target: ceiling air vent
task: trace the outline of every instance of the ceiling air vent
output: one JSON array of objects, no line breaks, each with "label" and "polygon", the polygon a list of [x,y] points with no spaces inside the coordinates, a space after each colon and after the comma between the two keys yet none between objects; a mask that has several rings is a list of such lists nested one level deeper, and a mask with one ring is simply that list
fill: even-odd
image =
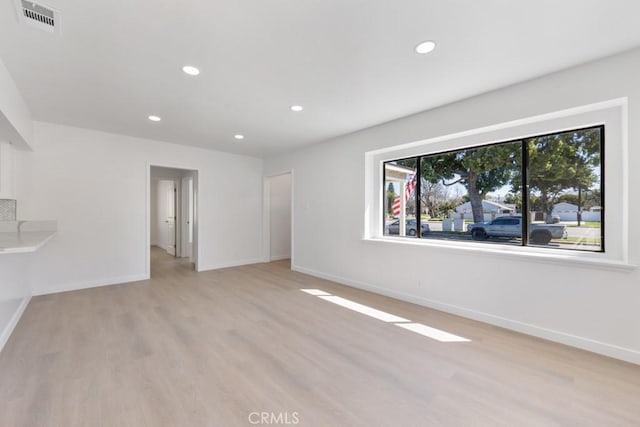
[{"label": "ceiling air vent", "polygon": [[29,25],[48,32],[54,33],[58,33],[60,24],[59,19],[59,12],[41,4],[31,1],[17,0],[16,3],[19,20]]}]

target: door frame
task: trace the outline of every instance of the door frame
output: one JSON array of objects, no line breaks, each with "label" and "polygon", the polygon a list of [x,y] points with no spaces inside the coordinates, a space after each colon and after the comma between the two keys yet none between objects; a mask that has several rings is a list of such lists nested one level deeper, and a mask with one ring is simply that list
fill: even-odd
[{"label": "door frame", "polygon": [[[189,217],[188,213],[189,205],[189,187],[188,183],[191,179],[192,191],[193,194],[194,176],[196,174],[189,170],[186,171],[192,173],[192,177],[181,177],[179,184],[181,188],[181,196],[179,201],[181,214],[180,228],[181,232],[181,243],[180,256],[183,258],[191,258],[193,261],[193,239],[191,243],[191,253],[186,257],[185,254],[189,245],[188,238],[189,230],[189,226],[194,224],[189,224]],[[192,197],[191,204],[192,213],[191,215],[192,223],[194,218],[193,207],[194,200]]]},{"label": "door frame", "polygon": [[[150,200],[151,188],[151,167],[158,167],[174,169],[193,173],[193,240],[192,259],[195,266],[195,271],[199,271],[199,241],[198,236],[199,220],[199,205],[198,201],[199,181],[199,169],[192,166],[173,163],[161,163],[146,161],[146,185],[145,189],[146,203],[145,230],[145,246],[144,250],[145,258],[145,273],[146,279],[150,279],[151,265],[150,254],[151,238],[150,234],[151,220]],[[182,192],[181,183],[177,181],[176,190],[176,203],[177,207],[176,214],[177,218],[176,223],[176,227],[181,226],[182,220]],[[176,240],[176,246],[181,245],[181,238]],[[177,252],[179,247],[176,247]],[[180,254],[182,249],[180,248]]]},{"label": "door frame", "polygon": [[291,217],[291,240],[290,244],[291,248],[291,268],[295,267],[294,256],[295,258],[294,241],[294,217],[294,169],[292,169],[266,175],[263,176],[263,219],[262,224],[263,232],[262,261],[266,263],[271,262],[271,235],[270,230],[271,226],[270,209],[270,189],[271,191],[270,179],[280,176],[286,175],[290,175],[290,179]]}]

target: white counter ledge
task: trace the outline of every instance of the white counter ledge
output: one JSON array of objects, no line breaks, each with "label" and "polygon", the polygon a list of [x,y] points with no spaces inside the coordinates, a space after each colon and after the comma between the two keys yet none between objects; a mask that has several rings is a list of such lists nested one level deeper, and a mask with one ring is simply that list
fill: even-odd
[{"label": "white counter ledge", "polygon": [[39,249],[51,239],[57,232],[57,221],[8,221],[6,222],[0,222],[0,254],[9,254],[33,252]]}]

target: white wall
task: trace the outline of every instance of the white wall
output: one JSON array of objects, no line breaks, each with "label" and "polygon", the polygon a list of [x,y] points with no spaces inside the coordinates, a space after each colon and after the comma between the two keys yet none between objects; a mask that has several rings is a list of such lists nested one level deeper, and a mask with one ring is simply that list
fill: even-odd
[{"label": "white wall", "polygon": [[269,200],[270,236],[270,260],[277,260],[290,258],[291,254],[291,174],[285,174],[269,178],[270,202]]},{"label": "white wall", "polygon": [[15,183],[14,146],[7,142],[2,142],[0,139],[0,199],[15,199]]},{"label": "white wall", "polygon": [[[640,359],[640,309],[640,271],[607,268],[571,263],[535,261],[531,258],[500,256],[456,249],[363,240],[364,218],[365,152],[395,145],[432,138],[622,97],[629,97],[629,165],[640,164],[640,49],[630,52],[405,118],[270,159],[265,160],[265,176],[284,170],[295,169],[294,202],[294,269],[536,335],[639,363]],[[629,258],[631,263],[640,265],[640,193],[634,190],[640,183],[640,168],[630,167],[629,232]],[[607,192],[621,192],[620,188],[606,187]]]},{"label": "white wall", "polygon": [[42,294],[71,289],[144,279],[148,276],[145,252],[148,244],[147,205],[148,163],[198,171],[199,211],[199,270],[257,262],[261,260],[261,236],[262,163],[260,159],[58,125],[35,122],[36,151],[32,152],[19,152],[17,160],[23,197],[18,199],[21,219],[58,219],[58,235],[35,255],[32,282],[34,294]]},{"label": "white wall", "polygon": [[18,148],[25,149],[30,149],[33,137],[33,128],[31,115],[29,110],[12,78],[1,59],[0,60],[0,141],[5,141],[10,142]]}]

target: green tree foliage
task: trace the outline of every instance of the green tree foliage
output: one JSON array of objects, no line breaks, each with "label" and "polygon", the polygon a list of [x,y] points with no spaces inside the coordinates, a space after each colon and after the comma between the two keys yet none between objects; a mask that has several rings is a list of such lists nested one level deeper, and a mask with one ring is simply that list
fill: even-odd
[{"label": "green tree foliage", "polygon": [[[438,189],[426,183],[447,187],[460,184],[466,188],[468,194],[463,197],[463,201],[470,200],[474,221],[479,222],[484,219],[482,203],[488,193],[510,183],[513,190],[505,202],[515,204],[518,210],[522,211],[522,196],[523,192],[521,170],[522,147],[527,147],[529,154],[528,183],[529,187],[529,211],[540,211],[550,214],[555,203],[562,200],[574,203],[574,197],[569,190],[577,191],[581,195],[575,204],[588,208],[602,205],[600,191],[598,187],[601,156],[601,142],[600,127],[583,130],[527,139],[523,141],[462,150],[438,155],[422,157],[420,166],[424,189]],[[435,202],[437,194],[427,191],[421,197],[421,202],[433,212],[443,201]],[[415,168],[415,158],[403,160],[407,167]]]},{"label": "green tree foliage", "polygon": [[600,179],[596,172],[600,166],[600,128],[584,130],[528,139],[524,142],[528,145],[529,153],[529,190],[540,198],[540,211],[550,214],[560,195],[571,189],[578,190],[590,189]]},{"label": "green tree foliage", "polygon": [[442,202],[438,207],[439,210],[438,215],[440,217],[445,217],[449,215],[450,213],[454,212],[456,207],[460,204],[460,200],[447,200],[449,201]]},{"label": "green tree foliage", "polygon": [[602,202],[601,193],[600,189],[593,189],[589,191],[584,196],[583,207],[586,211],[594,207],[598,206],[598,207],[602,206]]},{"label": "green tree foliage", "polygon": [[515,205],[516,211],[518,212],[522,212],[522,196],[520,192],[516,192],[518,193],[507,193],[504,198],[504,203],[506,204],[510,204]]},{"label": "green tree foliage", "polygon": [[427,181],[433,183],[440,183],[445,186],[450,186],[458,183],[464,186],[467,190],[473,213],[474,222],[481,222],[484,218],[482,202],[489,192],[493,191],[510,182],[518,169],[521,158],[521,144],[509,143],[469,149],[434,156],[424,157],[421,163],[421,175]]},{"label": "green tree foliage", "polygon": [[560,195],[556,198],[554,205],[556,203],[560,203],[562,202],[572,204],[578,206],[579,202],[577,194],[569,193],[565,193]]},{"label": "green tree foliage", "polygon": [[397,196],[393,184],[390,182],[387,187],[386,195],[387,203],[387,213],[389,216],[393,216],[393,203]]}]

